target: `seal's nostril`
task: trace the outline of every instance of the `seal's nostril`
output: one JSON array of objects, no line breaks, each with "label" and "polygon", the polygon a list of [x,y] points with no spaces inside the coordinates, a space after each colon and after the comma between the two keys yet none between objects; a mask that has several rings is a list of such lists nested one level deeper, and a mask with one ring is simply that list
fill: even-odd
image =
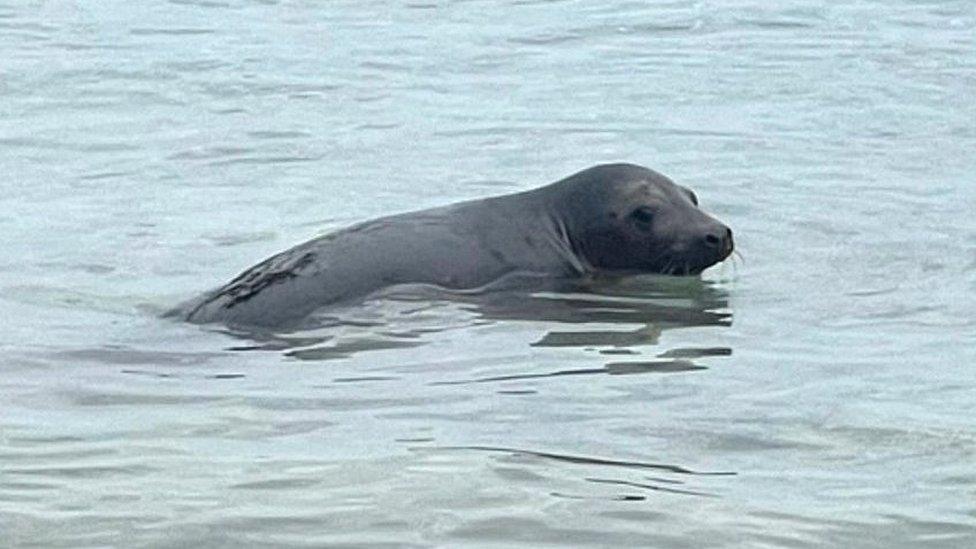
[{"label": "seal's nostril", "polygon": [[705,236],[705,241],[708,245],[712,246],[716,246],[720,243],[721,239],[713,233],[710,233]]}]

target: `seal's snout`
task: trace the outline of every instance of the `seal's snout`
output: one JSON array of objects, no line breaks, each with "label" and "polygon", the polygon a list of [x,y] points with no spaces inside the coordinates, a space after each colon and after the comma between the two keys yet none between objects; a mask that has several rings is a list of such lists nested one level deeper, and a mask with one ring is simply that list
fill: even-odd
[{"label": "seal's snout", "polygon": [[715,250],[720,254],[722,259],[726,257],[732,252],[734,245],[732,232],[729,227],[723,225],[719,225],[705,233],[704,240],[705,246]]},{"label": "seal's snout", "polygon": [[700,256],[705,264],[701,266],[703,269],[722,261],[731,254],[734,246],[732,239],[732,229],[717,221],[712,221],[701,234],[699,242]]}]

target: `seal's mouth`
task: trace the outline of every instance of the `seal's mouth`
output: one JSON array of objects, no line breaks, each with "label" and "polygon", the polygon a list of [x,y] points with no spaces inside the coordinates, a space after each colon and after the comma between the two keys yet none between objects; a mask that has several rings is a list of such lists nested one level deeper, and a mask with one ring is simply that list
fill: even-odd
[{"label": "seal's mouth", "polygon": [[714,250],[700,251],[694,254],[670,256],[662,259],[656,266],[653,271],[659,274],[679,276],[699,275],[706,269],[727,259],[733,253],[734,247],[731,237],[723,243],[722,249]]},{"label": "seal's mouth", "polygon": [[687,268],[681,268],[675,269],[665,274],[676,276],[681,276],[698,275],[702,273],[707,267],[703,268],[685,267]]},{"label": "seal's mouth", "polygon": [[694,266],[686,264],[674,266],[670,266],[660,271],[660,274],[672,276],[686,276],[699,275],[706,269],[717,262],[701,266]]}]

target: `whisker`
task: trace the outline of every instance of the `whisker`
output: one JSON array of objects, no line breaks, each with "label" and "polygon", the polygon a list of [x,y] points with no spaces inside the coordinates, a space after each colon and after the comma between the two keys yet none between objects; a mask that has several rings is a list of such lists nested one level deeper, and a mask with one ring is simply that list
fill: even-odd
[{"label": "whisker", "polygon": [[653,264],[651,265],[656,264],[656,263],[667,255],[667,250],[662,250],[652,257],[648,262],[648,263]]},{"label": "whisker", "polygon": [[662,273],[667,275],[671,275],[672,273],[672,267],[673,259],[669,259],[665,264],[664,268],[662,269]]}]

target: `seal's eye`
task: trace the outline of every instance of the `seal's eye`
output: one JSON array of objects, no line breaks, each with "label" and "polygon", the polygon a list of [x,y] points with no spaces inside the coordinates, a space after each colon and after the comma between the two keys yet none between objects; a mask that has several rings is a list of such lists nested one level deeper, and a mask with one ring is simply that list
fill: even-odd
[{"label": "seal's eye", "polygon": [[653,212],[649,207],[643,206],[634,210],[631,214],[631,216],[634,220],[643,225],[650,225],[653,220],[654,216]]},{"label": "seal's eye", "polygon": [[699,206],[699,201],[697,196],[693,191],[689,190],[687,191],[688,195],[691,201],[695,206]]}]

